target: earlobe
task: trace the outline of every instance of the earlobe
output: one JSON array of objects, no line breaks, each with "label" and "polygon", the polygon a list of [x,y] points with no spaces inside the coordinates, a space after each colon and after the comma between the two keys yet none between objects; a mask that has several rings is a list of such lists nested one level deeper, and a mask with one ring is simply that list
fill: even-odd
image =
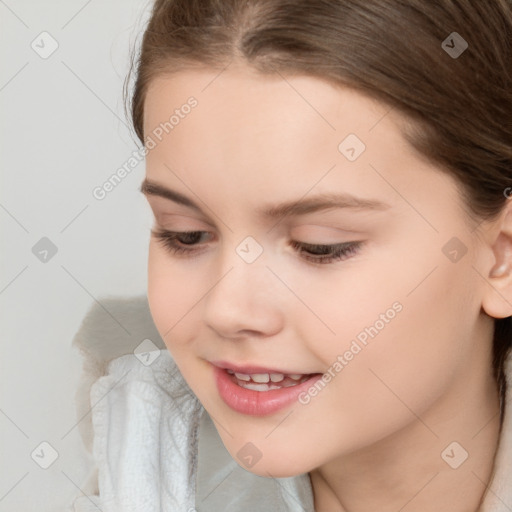
[{"label": "earlobe", "polygon": [[495,260],[494,264],[486,277],[488,285],[484,288],[484,292],[482,306],[486,313],[494,318],[503,318],[512,316],[512,201],[506,204],[505,210],[498,221],[502,225],[491,247]]}]

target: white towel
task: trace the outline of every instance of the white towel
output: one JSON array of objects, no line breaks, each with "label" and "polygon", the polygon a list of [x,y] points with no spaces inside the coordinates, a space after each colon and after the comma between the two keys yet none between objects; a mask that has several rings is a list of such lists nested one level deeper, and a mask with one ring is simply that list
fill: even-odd
[{"label": "white towel", "polygon": [[74,512],[98,512],[98,507],[103,512],[185,512],[194,511],[196,458],[190,455],[197,453],[197,428],[203,408],[186,384],[167,350],[159,350],[159,356],[147,367],[134,354],[123,355],[108,363],[107,374],[97,380],[91,388],[92,420],[94,430],[93,455],[99,467],[98,480],[100,496],[82,496],[75,501]]}]

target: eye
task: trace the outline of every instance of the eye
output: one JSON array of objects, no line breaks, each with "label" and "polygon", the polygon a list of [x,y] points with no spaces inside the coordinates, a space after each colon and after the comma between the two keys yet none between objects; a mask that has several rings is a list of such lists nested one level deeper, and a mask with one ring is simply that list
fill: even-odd
[{"label": "eye", "polygon": [[155,236],[158,241],[162,243],[166,250],[173,254],[182,254],[196,252],[196,249],[191,248],[187,248],[187,246],[191,247],[195,246],[201,237],[201,235],[208,232],[202,231],[193,231],[177,232],[160,229],[151,230],[152,235]]},{"label": "eye", "polygon": [[[295,241],[288,242],[305,260],[318,264],[324,264],[347,259],[357,253],[363,243],[362,241],[348,242],[327,245],[315,244],[311,244]],[[209,233],[205,231],[193,231],[177,232],[160,229],[150,231],[169,253],[177,255],[192,256],[198,251],[194,248],[198,244],[204,234],[208,235]]]},{"label": "eye", "polygon": [[305,259],[314,263],[324,264],[347,259],[357,253],[362,243],[361,241],[340,243],[338,244],[325,245],[317,244],[309,244],[295,241],[291,241],[290,245],[300,253]]}]

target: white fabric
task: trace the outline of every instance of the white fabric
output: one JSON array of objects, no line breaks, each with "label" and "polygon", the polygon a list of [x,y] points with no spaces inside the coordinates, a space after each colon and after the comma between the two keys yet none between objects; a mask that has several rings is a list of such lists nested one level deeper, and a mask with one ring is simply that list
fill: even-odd
[{"label": "white fabric", "polygon": [[[104,331],[95,331],[96,337],[88,346],[85,341],[98,321],[98,309],[89,314],[79,335],[81,349],[89,347],[82,392],[87,394],[90,385],[91,422],[84,421],[81,426],[84,443],[92,452],[95,466],[91,468],[91,473],[80,494],[67,511],[74,512],[150,512],[195,512],[195,481],[197,469],[198,426],[204,409],[188,387],[167,349],[162,349],[156,360],[146,367],[133,353],[133,349],[153,328],[144,297],[138,298],[135,304],[125,304],[117,311],[119,319],[128,305],[128,314],[123,318],[132,331],[141,330],[133,343],[120,342],[117,329],[117,351],[103,344],[109,343],[109,328],[103,325]],[[512,512],[512,412],[511,393],[507,393],[507,403],[503,427],[495,463],[495,475],[479,512]],[[283,503],[287,501],[289,509],[284,507],[278,510],[302,510],[300,503],[304,503],[304,493],[295,492],[295,488],[304,490],[304,481],[291,479],[283,488]],[[508,389],[512,384],[512,352],[506,363]],[[84,409],[86,402],[79,392],[76,399]],[[154,331],[150,334],[155,344],[162,345]],[[210,512],[226,512],[218,507]],[[101,332],[101,342],[96,338]],[[96,349],[91,351],[91,343]],[[79,417],[84,416],[79,409]]]},{"label": "white fabric", "polygon": [[[101,377],[91,388],[91,403],[96,404],[93,409],[94,444],[93,454],[99,468],[98,480],[102,512],[187,511],[194,508],[195,498],[194,479],[194,461],[190,455],[196,445],[197,426],[202,407],[176,374],[177,370],[167,350],[160,350],[160,356],[149,366],[145,366],[133,355],[124,355],[112,361],[108,366],[108,375]],[[80,497],[75,504],[75,510],[83,512],[96,509],[86,497]]]}]

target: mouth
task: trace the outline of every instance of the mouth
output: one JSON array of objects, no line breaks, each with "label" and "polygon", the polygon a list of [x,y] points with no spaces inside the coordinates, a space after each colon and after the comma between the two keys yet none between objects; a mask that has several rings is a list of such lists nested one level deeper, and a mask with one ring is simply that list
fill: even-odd
[{"label": "mouth", "polygon": [[320,375],[318,374],[294,374],[272,373],[258,373],[250,374],[235,372],[230,369],[226,369],[226,372],[234,383],[243,388],[261,392],[295,386],[303,383],[314,375]]},{"label": "mouth", "polygon": [[313,373],[307,374],[278,372],[274,370],[265,372],[259,366],[256,373],[252,373],[256,367],[252,367],[244,372],[227,367],[219,366],[213,363],[213,368],[216,385],[221,399],[232,409],[243,414],[255,416],[269,415],[291,405],[297,400],[298,396],[322,377],[323,373]]}]

